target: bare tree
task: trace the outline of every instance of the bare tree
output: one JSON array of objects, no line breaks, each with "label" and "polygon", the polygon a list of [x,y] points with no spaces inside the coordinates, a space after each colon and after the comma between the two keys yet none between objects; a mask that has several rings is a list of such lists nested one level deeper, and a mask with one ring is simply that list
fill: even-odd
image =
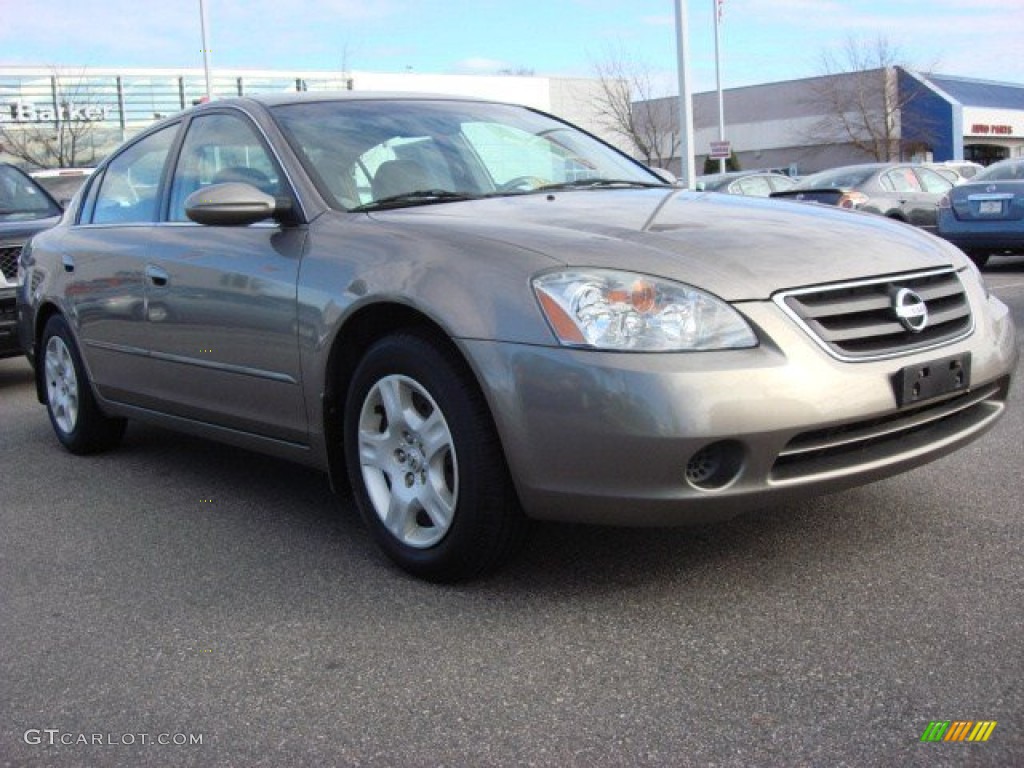
[{"label": "bare tree", "polygon": [[30,103],[18,101],[0,106],[5,113],[0,122],[0,154],[6,154],[33,168],[55,168],[94,165],[97,160],[97,150],[91,136],[105,116],[105,108],[94,104],[84,88],[84,72],[76,78],[68,78],[54,67],[50,80],[50,94],[45,103]]},{"label": "bare tree", "polygon": [[822,77],[816,81],[811,98],[815,110],[821,117],[807,130],[804,138],[807,143],[820,145],[843,143],[851,145],[877,161],[899,161],[903,149],[901,138],[901,116],[903,110],[917,93],[900,90],[899,68],[908,69],[900,52],[882,35],[869,44],[850,36],[839,52],[825,51],[821,56]]},{"label": "bare tree", "polygon": [[666,168],[669,161],[678,154],[679,146],[678,118],[674,116],[674,99],[660,98],[656,95],[652,68],[644,62],[627,54],[623,48],[609,47],[602,58],[593,64],[593,70],[599,82],[599,94],[595,106],[597,117],[605,129],[627,141],[647,165]]}]

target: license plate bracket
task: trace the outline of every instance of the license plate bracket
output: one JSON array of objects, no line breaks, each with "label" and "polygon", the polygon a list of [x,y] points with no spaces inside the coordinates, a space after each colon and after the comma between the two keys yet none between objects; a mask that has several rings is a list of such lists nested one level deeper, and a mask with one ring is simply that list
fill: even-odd
[{"label": "license plate bracket", "polygon": [[966,390],[970,387],[971,357],[970,352],[904,367],[892,375],[894,392],[899,407],[915,404],[948,394]]}]

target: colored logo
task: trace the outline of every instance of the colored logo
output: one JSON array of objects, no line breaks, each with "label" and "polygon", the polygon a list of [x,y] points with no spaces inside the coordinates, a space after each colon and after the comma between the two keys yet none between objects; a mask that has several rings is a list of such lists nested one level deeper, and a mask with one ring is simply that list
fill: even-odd
[{"label": "colored logo", "polygon": [[997,721],[931,721],[925,729],[919,740],[923,742],[956,741],[983,742],[988,740],[997,724]]}]

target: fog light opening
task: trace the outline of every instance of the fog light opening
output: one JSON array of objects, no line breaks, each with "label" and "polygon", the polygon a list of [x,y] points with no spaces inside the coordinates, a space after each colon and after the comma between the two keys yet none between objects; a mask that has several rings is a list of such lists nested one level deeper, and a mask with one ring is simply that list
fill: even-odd
[{"label": "fog light opening", "polygon": [[713,490],[720,489],[732,483],[739,474],[743,464],[743,447],[735,441],[722,441],[708,445],[695,452],[687,463],[685,474],[687,482],[692,486],[701,490]]}]

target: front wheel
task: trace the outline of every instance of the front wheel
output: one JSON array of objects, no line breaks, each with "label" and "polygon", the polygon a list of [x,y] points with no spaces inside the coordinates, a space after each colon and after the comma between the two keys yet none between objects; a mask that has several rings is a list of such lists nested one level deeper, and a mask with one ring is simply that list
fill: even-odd
[{"label": "front wheel", "polygon": [[527,530],[487,406],[474,380],[455,353],[440,341],[426,334],[404,332],[383,338],[371,346],[358,365],[346,399],[344,433],[346,461],[357,505],[378,544],[394,562],[409,573],[433,581],[455,581],[479,576],[497,567],[518,548]]},{"label": "front wheel", "polygon": [[51,423],[58,439],[70,452],[77,454],[89,454],[113,448],[121,441],[125,427],[125,420],[110,418],[103,414],[96,403],[80,356],[66,321],[61,315],[55,315],[47,321],[41,340],[41,369],[46,397],[46,404]]}]

